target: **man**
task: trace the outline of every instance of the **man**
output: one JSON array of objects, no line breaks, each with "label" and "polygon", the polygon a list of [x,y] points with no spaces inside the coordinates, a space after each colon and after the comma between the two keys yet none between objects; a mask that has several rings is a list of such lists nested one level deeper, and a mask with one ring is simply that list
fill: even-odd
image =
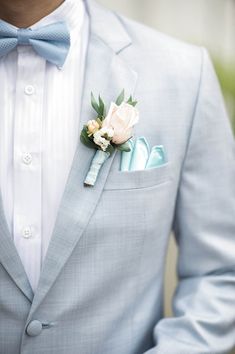
[{"label": "man", "polygon": [[[0,164],[1,207],[0,213],[0,354],[213,354],[230,352],[235,343],[235,229],[234,140],[214,71],[205,49],[182,43],[107,10],[92,1],[70,0],[0,0]],[[134,138],[144,137],[150,146],[164,146],[166,162],[158,167],[128,171],[120,170],[121,152],[116,149],[103,165],[94,187],[85,187],[84,182],[95,152],[81,142],[79,136],[84,124],[97,117],[90,104],[91,91],[110,105],[123,88],[138,101],[139,121],[135,126]],[[173,300],[174,317],[163,319],[163,283],[165,260],[169,235],[173,228],[179,247],[178,275],[179,284]]]}]

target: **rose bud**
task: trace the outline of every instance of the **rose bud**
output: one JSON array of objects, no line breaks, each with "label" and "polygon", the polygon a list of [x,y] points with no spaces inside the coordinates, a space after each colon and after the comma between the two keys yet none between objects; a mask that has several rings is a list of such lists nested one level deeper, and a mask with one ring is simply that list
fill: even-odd
[{"label": "rose bud", "polygon": [[100,127],[98,122],[95,120],[91,120],[89,121],[88,121],[87,125],[89,134],[94,134],[99,128]]}]

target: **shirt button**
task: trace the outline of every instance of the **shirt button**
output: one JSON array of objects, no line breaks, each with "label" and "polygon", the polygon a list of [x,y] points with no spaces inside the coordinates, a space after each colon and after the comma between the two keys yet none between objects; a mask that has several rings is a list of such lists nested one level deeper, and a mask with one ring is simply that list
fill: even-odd
[{"label": "shirt button", "polygon": [[22,161],[26,164],[29,165],[32,161],[32,155],[30,153],[26,152],[27,153],[23,153],[22,157]]},{"label": "shirt button", "polygon": [[24,90],[25,94],[30,95],[32,95],[35,91],[35,90],[34,86],[30,85],[26,85]]},{"label": "shirt button", "polygon": [[22,231],[22,236],[27,239],[28,238],[32,237],[32,231],[30,227],[28,226],[26,227],[24,227]]}]

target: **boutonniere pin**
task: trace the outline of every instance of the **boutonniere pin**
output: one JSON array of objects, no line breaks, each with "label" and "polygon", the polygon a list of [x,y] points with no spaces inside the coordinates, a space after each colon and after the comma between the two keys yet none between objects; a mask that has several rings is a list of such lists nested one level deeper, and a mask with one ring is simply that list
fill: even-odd
[{"label": "boutonniere pin", "polygon": [[107,116],[106,113],[106,107],[100,95],[97,102],[92,92],[91,94],[91,104],[97,115],[96,119],[90,120],[84,126],[81,132],[80,138],[82,143],[86,145],[88,148],[92,148],[97,150],[92,160],[91,165],[84,182],[84,185],[89,186],[94,186],[99,172],[103,164],[112,154],[116,149],[123,151],[130,151],[128,140],[132,138],[132,133],[134,125],[139,121],[139,112],[135,107],[138,102],[133,100],[131,95],[126,102],[124,89],[115,102],[111,103]]}]

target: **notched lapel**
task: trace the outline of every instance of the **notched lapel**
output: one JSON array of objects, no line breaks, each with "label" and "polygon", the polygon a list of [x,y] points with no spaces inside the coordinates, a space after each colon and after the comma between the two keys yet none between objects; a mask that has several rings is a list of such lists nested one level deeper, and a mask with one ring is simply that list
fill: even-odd
[{"label": "notched lapel", "polygon": [[0,262],[5,269],[19,288],[28,299],[31,303],[32,302],[34,294],[28,279],[22,263],[9,230],[8,227],[4,211],[2,197],[0,192]]},{"label": "notched lapel", "polygon": [[[51,240],[44,262],[38,287],[36,291],[30,313],[28,318],[30,318],[48,292],[55,281],[79,240],[83,234],[98,203],[116,152],[108,159],[102,167],[94,187],[85,187],[83,183],[95,152],[96,151],[83,145],[79,140],[68,179],[66,185],[59,209]],[[92,90],[95,95],[101,94],[101,95],[108,105],[115,98],[124,87],[128,94],[134,94],[137,78],[137,74],[116,54],[123,48],[130,44],[130,40],[127,34],[123,35],[124,31],[122,26],[116,18],[112,20],[112,32],[114,36],[122,34],[121,38],[112,38],[115,44],[113,49],[111,43],[110,28],[104,28],[100,32],[97,28],[97,23],[106,23],[111,21],[110,16],[115,16],[110,12],[105,10],[101,16],[102,9],[96,3],[90,2],[87,4],[91,22],[90,36],[87,54],[86,68],[83,92],[79,135],[84,124],[90,119],[95,118],[94,112],[91,107],[90,102],[90,95]],[[109,33],[107,42],[105,35]]]}]

